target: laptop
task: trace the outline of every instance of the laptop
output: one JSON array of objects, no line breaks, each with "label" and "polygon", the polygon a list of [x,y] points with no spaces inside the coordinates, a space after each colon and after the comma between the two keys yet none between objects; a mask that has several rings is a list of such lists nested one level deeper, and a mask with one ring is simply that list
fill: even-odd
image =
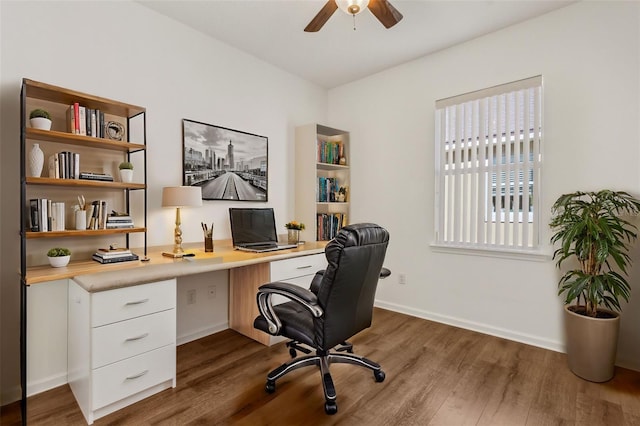
[{"label": "laptop", "polygon": [[272,208],[229,208],[232,239],[234,248],[239,250],[257,253],[288,249],[297,248],[297,244],[278,244],[275,222],[274,212]]}]

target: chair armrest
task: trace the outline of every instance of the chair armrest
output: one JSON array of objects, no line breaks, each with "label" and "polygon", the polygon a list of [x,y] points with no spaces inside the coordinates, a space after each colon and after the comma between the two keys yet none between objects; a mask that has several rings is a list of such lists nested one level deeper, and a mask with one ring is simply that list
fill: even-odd
[{"label": "chair armrest", "polygon": [[383,267],[381,270],[380,275],[379,274],[380,279],[384,279],[391,275],[391,271],[387,268]]},{"label": "chair armrest", "polygon": [[323,309],[317,304],[318,300],[316,295],[309,290],[290,283],[280,282],[274,282],[259,286],[257,297],[257,302],[259,310],[267,322],[269,328],[269,332],[274,335],[278,334],[282,326],[281,322],[277,316],[272,303],[272,296],[275,294],[281,295],[289,299],[298,303],[310,311],[315,318],[319,317],[323,315]]}]

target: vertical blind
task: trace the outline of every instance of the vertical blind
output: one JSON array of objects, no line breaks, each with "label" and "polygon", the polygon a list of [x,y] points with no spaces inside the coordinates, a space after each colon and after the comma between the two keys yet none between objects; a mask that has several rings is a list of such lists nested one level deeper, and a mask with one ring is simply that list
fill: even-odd
[{"label": "vertical blind", "polygon": [[482,248],[531,249],[538,247],[538,241],[542,126],[542,75],[437,101],[436,106],[436,243],[445,245]]}]

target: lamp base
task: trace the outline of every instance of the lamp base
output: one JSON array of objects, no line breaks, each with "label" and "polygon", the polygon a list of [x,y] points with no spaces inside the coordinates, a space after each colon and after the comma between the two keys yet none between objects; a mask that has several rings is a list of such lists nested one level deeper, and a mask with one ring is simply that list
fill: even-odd
[{"label": "lamp base", "polygon": [[180,253],[166,252],[162,252],[162,255],[167,257],[176,258],[181,258],[183,257],[185,253]]}]

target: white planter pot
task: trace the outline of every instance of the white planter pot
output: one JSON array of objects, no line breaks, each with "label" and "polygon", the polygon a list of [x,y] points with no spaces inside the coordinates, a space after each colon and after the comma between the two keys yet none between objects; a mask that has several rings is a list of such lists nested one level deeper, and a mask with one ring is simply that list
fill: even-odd
[{"label": "white planter pot", "polygon": [[133,180],[133,170],[131,169],[121,169],[119,170],[121,181],[127,183],[131,183]]},{"label": "white planter pot", "polygon": [[48,119],[41,117],[30,118],[30,123],[32,128],[43,130],[49,130],[51,129],[52,121]]},{"label": "white planter pot", "polygon": [[48,257],[49,262],[52,267],[62,267],[67,266],[70,260],[70,255],[66,256],[50,257]]}]

